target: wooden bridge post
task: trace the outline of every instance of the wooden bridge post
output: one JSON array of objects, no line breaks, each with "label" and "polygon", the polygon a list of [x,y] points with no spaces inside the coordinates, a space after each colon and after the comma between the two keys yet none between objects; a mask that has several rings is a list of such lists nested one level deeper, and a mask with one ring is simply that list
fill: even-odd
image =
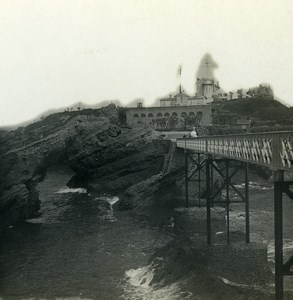
[{"label": "wooden bridge post", "polygon": [[284,176],[283,171],[280,170],[275,173],[274,186],[274,208],[275,230],[275,300],[283,300],[283,220],[282,191],[283,193],[282,187]]}]

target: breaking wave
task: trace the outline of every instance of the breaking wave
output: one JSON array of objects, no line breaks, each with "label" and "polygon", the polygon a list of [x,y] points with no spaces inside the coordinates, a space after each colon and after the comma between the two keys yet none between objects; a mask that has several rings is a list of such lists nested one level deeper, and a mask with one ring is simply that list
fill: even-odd
[{"label": "breaking wave", "polygon": [[83,188],[71,188],[65,187],[67,188],[62,188],[57,191],[58,192],[54,192],[58,194],[69,193],[85,193],[85,194],[87,193],[87,189]]},{"label": "breaking wave", "polygon": [[[166,286],[162,286],[159,284],[152,284],[157,266],[154,262],[143,267],[126,271],[123,286],[124,294],[122,295],[122,299],[129,300],[172,300],[189,299],[194,295],[190,292],[182,292],[179,286],[179,283],[174,283]],[[162,258],[157,258],[157,260],[162,260]]]},{"label": "breaking wave", "polygon": [[[293,255],[293,241],[289,239],[284,239],[283,242],[283,247],[284,257]],[[273,240],[269,242],[267,248],[268,261],[274,263],[275,261],[275,249],[274,240]]]},{"label": "breaking wave", "polygon": [[[273,185],[268,183],[258,182],[249,182],[249,187],[250,189],[259,190],[271,190],[273,189]],[[245,183],[243,183],[235,185],[236,188],[245,188]]]}]

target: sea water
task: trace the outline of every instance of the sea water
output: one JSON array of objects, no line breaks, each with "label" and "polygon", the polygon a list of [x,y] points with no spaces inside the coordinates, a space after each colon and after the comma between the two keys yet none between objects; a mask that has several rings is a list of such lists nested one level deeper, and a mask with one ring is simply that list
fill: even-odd
[{"label": "sea water", "polygon": [[[176,281],[168,285],[161,285],[153,282],[157,266],[154,260],[150,262],[150,258],[156,250],[166,245],[172,238],[172,234],[159,228],[144,225],[130,216],[128,212],[113,211],[113,206],[119,199],[114,195],[91,196],[86,189],[71,189],[65,185],[72,175],[69,170],[56,168],[48,173],[46,180],[39,185],[41,203],[41,216],[10,227],[1,233],[0,258],[0,299],[49,299],[84,300],[88,299],[109,300],[113,299],[140,300],[153,300],[201,299],[198,295],[182,289],[180,281]],[[274,258],[273,235],[273,204],[270,198],[273,191],[268,184],[251,183],[251,240],[268,244],[268,258],[273,267]],[[284,210],[285,256],[293,255],[293,241],[288,237],[293,236],[293,224],[290,212],[293,208],[291,201],[284,201]],[[237,230],[243,227],[245,219],[241,208],[231,205],[231,226],[235,225]],[[244,284],[240,282],[236,283],[226,278],[220,278],[227,285],[246,288]],[[292,282],[288,282],[286,288],[291,290]],[[239,188],[244,188],[240,183]],[[104,205],[106,201],[110,205]]]},{"label": "sea water", "polygon": [[[143,225],[129,216],[128,212],[113,211],[112,205],[120,199],[114,195],[91,196],[85,189],[69,189],[65,185],[72,175],[68,169],[56,169],[49,172],[45,181],[39,185],[41,204],[41,216],[13,226],[1,233],[0,260],[0,296],[4,299],[108,299],[122,299],[127,291],[126,273],[148,264],[149,258],[156,249],[162,247],[171,240],[171,236],[158,228]],[[105,205],[106,201],[110,205]]]}]

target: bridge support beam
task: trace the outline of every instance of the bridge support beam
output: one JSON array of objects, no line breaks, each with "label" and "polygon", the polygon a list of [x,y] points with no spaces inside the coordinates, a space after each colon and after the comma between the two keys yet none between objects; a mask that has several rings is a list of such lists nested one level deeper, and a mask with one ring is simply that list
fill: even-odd
[{"label": "bridge support beam", "polygon": [[188,183],[189,179],[188,172],[189,168],[188,159],[189,153],[188,155],[188,150],[185,149],[185,205],[187,209],[189,206],[189,185]]},{"label": "bridge support beam", "polygon": [[245,232],[246,234],[246,243],[250,243],[250,221],[249,204],[249,165],[248,163],[244,163],[245,171],[245,206],[246,228]]},{"label": "bridge support beam", "polygon": [[[213,159],[212,155],[208,155],[206,162],[206,186],[207,194],[206,192],[207,204],[207,240],[208,244],[211,244],[211,214],[210,216],[211,207],[215,204],[224,204],[226,208],[226,236],[227,244],[230,244],[230,205],[233,203],[245,203],[245,237],[246,243],[250,243],[250,229],[249,206],[249,175],[248,164],[244,163],[238,162],[238,165],[231,166],[231,160],[227,159]],[[232,178],[236,175],[238,171],[244,169],[244,185],[245,191],[243,195],[236,186],[232,182]],[[212,171],[216,171],[223,180],[222,184],[217,190],[213,190],[214,186],[212,180]],[[239,195],[240,201],[231,199],[231,194],[232,190],[238,197]],[[225,190],[225,199],[216,200],[220,194],[221,195],[222,190]],[[224,163],[224,169],[220,169],[215,162],[220,162]]]},{"label": "bridge support beam", "polygon": [[[189,182],[198,182],[198,206],[201,207],[201,184],[205,179],[207,219],[207,242],[210,246],[212,243],[212,225],[211,208],[216,204],[224,204],[226,208],[226,235],[227,244],[230,244],[230,205],[233,203],[245,203],[245,237],[246,243],[250,243],[250,229],[249,206],[249,174],[248,163],[242,162],[238,162],[234,160],[224,159],[215,159],[211,154],[205,155],[199,152],[197,153],[185,149],[185,199],[186,207],[190,207],[190,195]],[[232,178],[237,174],[239,170],[244,170],[244,186],[245,190],[243,194],[232,182]],[[214,181],[214,176],[217,172],[219,177],[222,177],[223,181],[222,186],[218,179],[218,183]],[[231,194],[232,192],[241,199],[239,200],[231,199]],[[225,198],[221,200],[221,194],[224,189],[225,193]],[[224,169],[220,169],[217,162],[221,163]],[[205,173],[205,178],[202,178],[201,173]],[[198,176],[194,179],[193,175],[197,175]],[[229,162],[234,161],[233,165]]]},{"label": "bridge support beam", "polygon": [[274,210],[275,232],[275,300],[283,300],[284,294],[283,288],[284,282],[284,276],[293,276],[293,271],[291,271],[293,264],[293,255],[285,265],[283,263],[283,193],[286,193],[293,200],[293,195],[290,189],[290,186],[293,182],[284,182],[284,172],[280,170],[274,173]]},{"label": "bridge support beam", "polygon": [[[234,160],[224,159],[214,159],[211,154],[205,155],[199,152],[197,153],[185,149],[185,206],[188,207],[190,206],[189,182],[198,182],[198,206],[201,207],[201,182],[204,180],[201,176],[201,172],[205,173],[206,188],[207,230],[207,242],[210,246],[212,243],[211,225],[212,227],[211,208],[216,204],[224,204],[226,208],[226,218],[227,216],[226,228],[227,244],[230,244],[230,205],[233,203],[245,203],[245,237],[246,243],[250,243],[250,229],[249,206],[249,174],[248,163],[238,162]],[[245,191],[243,195],[236,186],[231,181],[234,176],[240,170],[244,170],[244,177]],[[214,177],[215,171],[223,180],[223,184],[216,189],[214,183]],[[230,195],[232,191],[238,196],[240,197],[240,201],[231,200]],[[218,200],[218,199],[224,189],[225,191],[226,198]],[[224,169],[222,170],[219,168],[216,162],[220,162],[224,164]],[[192,177],[197,173],[197,178],[192,180]],[[231,166],[230,161],[238,163]],[[190,162],[193,164],[191,168]]]},{"label": "bridge support beam", "polygon": [[207,241],[208,245],[211,245],[211,172],[212,156],[210,155],[208,155],[208,157],[206,161],[206,198],[207,216]]},{"label": "bridge support beam", "polygon": [[[203,170],[205,162],[205,156],[201,153],[197,153],[189,152],[189,151],[185,149],[185,206],[187,209],[190,205],[190,195],[189,182],[197,182],[198,184],[197,188],[198,190],[198,196],[197,198],[198,202],[198,206],[201,207],[201,195],[202,189],[201,185],[203,180],[202,175]],[[194,175],[197,175],[197,178],[194,178]]]}]

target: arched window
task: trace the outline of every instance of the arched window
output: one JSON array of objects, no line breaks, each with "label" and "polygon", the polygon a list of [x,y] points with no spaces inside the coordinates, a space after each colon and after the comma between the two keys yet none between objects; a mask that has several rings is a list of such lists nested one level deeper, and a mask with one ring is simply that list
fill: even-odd
[{"label": "arched window", "polygon": [[175,112],[173,112],[172,115],[173,116],[177,117],[177,113]]},{"label": "arched window", "polygon": [[135,115],[132,117],[137,118],[139,117],[138,114],[133,114]]},{"label": "arched window", "polygon": [[162,117],[162,115],[163,114],[159,113],[158,112],[157,117]]},{"label": "arched window", "polygon": [[200,111],[198,111],[196,115],[196,119],[199,125],[202,123],[203,113]]},{"label": "arched window", "polygon": [[167,111],[164,115],[164,117],[169,117],[170,115]]},{"label": "arched window", "polygon": [[194,116],[196,114],[193,112],[189,112],[189,116]]},{"label": "arched window", "polygon": [[148,117],[153,117],[153,115],[154,114],[150,113],[149,112]]},{"label": "arched window", "polygon": [[142,118],[145,118],[146,116],[143,112],[141,115]]}]

